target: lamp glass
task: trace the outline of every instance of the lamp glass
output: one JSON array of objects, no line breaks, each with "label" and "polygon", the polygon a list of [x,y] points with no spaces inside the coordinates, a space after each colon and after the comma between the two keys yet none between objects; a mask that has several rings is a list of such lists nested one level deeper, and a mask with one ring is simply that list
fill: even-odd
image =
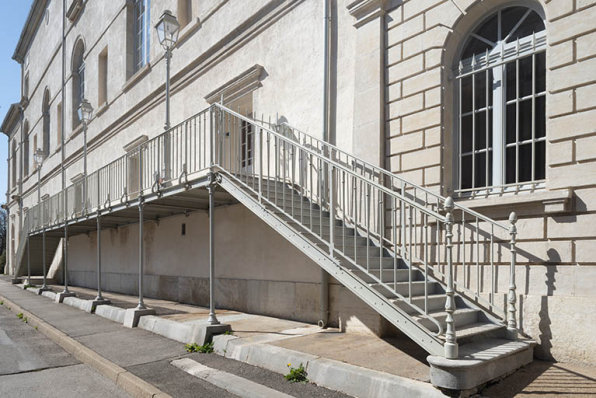
[{"label": "lamp glass", "polygon": [[42,163],[45,159],[45,154],[43,150],[38,148],[35,153],[34,155],[34,159],[37,164],[39,165],[43,164]]},{"label": "lamp glass", "polygon": [[159,41],[165,49],[169,49],[173,47],[177,41],[179,32],[180,25],[178,21],[174,15],[168,10],[165,10],[155,27],[157,31]]},{"label": "lamp glass", "polygon": [[78,109],[78,114],[79,118],[82,122],[86,123],[90,120],[91,120],[93,112],[93,108],[89,102],[85,99],[83,99]]}]

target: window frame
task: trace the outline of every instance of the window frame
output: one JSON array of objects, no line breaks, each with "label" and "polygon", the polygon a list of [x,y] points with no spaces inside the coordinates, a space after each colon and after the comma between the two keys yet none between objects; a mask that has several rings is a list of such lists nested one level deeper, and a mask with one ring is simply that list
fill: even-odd
[{"label": "window frame", "polygon": [[133,3],[133,68],[133,74],[140,70],[150,62],[150,37],[151,33],[150,12],[150,0],[134,0]]},{"label": "window frame", "polygon": [[[453,192],[459,196],[483,196],[522,191],[542,189],[546,188],[546,175],[544,179],[535,180],[534,165],[535,142],[546,142],[546,125],[544,137],[535,138],[534,126],[535,122],[535,98],[545,97],[544,108],[546,112],[546,87],[543,92],[536,94],[535,89],[536,71],[534,58],[539,54],[547,52],[547,26],[544,11],[534,4],[523,1],[509,4],[492,9],[479,18],[460,43],[453,71],[453,113],[452,170]],[[486,148],[477,149],[473,141],[471,152],[462,153],[462,79],[471,76],[474,83],[476,74],[488,75],[487,70],[501,70],[500,85],[490,94],[489,84],[486,84],[487,95],[486,118],[488,127],[488,112],[492,110],[492,145],[488,143],[488,128]],[[486,54],[475,55],[464,60],[462,57],[469,41],[480,27],[494,15],[511,7],[523,7],[536,13],[543,21],[545,29],[533,35],[525,36],[517,41],[505,43],[505,38],[500,42],[504,48],[495,47],[488,55],[488,63]],[[518,102],[532,98],[532,142],[521,141],[516,131],[516,142],[506,144],[506,108],[508,104]],[[516,89],[515,99],[507,101],[505,89],[507,64],[514,63],[518,64],[520,60],[532,56],[532,92],[530,96],[519,97]],[[492,152],[492,180],[489,185],[488,168],[485,164],[486,177],[484,186],[475,187],[475,172],[471,173],[472,188],[462,188],[462,157],[473,152]],[[519,182],[519,145],[532,143],[532,180]],[[516,183],[507,183],[506,166],[507,161],[506,154],[507,148],[517,146],[516,159]],[[478,110],[473,102],[472,110],[464,115],[471,114],[474,121]],[[478,65],[461,64],[473,58]],[[488,102],[488,95],[493,95],[492,107]],[[545,64],[545,81],[548,69]],[[476,167],[472,157],[472,167]],[[519,131],[519,118],[516,123]],[[546,174],[546,155],[544,164]],[[499,81],[493,75],[493,81]],[[475,135],[474,129],[472,135],[473,139]],[[531,49],[527,48],[529,42]],[[495,144],[501,142],[500,146]]]}]

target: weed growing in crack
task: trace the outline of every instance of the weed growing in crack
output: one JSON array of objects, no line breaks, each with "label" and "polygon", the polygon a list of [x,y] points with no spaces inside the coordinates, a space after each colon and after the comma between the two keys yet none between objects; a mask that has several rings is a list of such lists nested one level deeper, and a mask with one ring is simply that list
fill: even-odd
[{"label": "weed growing in crack", "polygon": [[291,367],[291,363],[288,363],[287,366],[290,370],[290,372],[283,377],[288,381],[292,383],[296,383],[298,382],[303,383],[307,383],[308,381],[308,377],[307,379],[308,374],[304,367],[302,363],[300,364],[298,368],[295,368]]},{"label": "weed growing in crack", "polygon": [[200,346],[196,343],[188,344],[185,345],[187,352],[192,353],[198,352],[201,353],[213,353],[213,348],[214,344],[215,343],[211,342]]}]

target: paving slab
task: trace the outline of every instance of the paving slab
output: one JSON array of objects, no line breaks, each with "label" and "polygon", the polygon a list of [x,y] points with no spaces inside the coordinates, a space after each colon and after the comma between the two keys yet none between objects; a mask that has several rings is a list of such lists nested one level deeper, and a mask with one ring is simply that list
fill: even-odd
[{"label": "paving slab", "polygon": [[19,373],[35,370],[79,364],[80,362],[71,356],[59,346],[33,328],[27,325],[4,306],[0,306],[0,375]]},{"label": "paving slab", "polygon": [[118,330],[78,337],[74,338],[78,341],[93,350],[99,353],[109,360],[124,368],[135,365],[176,357],[186,353],[184,345],[180,343],[141,329],[129,329],[119,325]]},{"label": "paving slab", "polygon": [[272,345],[339,361],[399,376],[421,381],[429,382],[429,366],[426,361],[427,353],[421,348],[406,337],[395,337],[382,339],[374,336],[348,334],[331,331],[313,334],[271,342]]},{"label": "paving slab", "polygon": [[47,369],[25,374],[19,374],[0,376],[0,396],[14,398],[53,398],[57,397],[64,398],[101,398],[105,397],[116,398],[125,398],[130,396],[110,381],[86,365],[81,364],[72,366]]}]

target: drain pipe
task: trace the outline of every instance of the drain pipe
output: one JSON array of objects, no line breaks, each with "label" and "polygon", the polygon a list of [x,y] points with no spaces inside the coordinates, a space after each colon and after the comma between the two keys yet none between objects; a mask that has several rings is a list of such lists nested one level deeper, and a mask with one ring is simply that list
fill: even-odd
[{"label": "drain pipe", "polygon": [[[328,112],[329,94],[328,90],[329,82],[329,37],[330,19],[329,12],[330,0],[324,0],[324,70],[323,93],[323,141],[329,142],[328,119]],[[329,275],[325,270],[321,268],[321,279],[320,302],[320,319],[318,322],[318,326],[326,329],[329,317]],[[334,239],[334,237],[330,235],[330,239]]]}]

